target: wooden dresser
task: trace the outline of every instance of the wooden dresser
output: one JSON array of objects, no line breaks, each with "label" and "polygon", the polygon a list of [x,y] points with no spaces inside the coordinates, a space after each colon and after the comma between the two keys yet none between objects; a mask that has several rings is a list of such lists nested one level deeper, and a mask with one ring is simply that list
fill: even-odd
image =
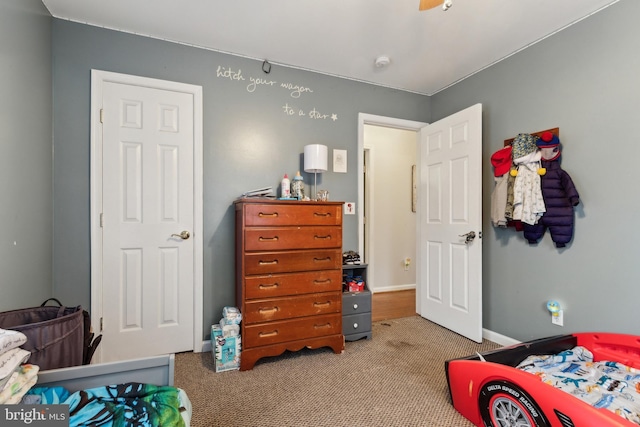
[{"label": "wooden dresser", "polygon": [[344,338],[342,328],[342,202],[305,202],[264,199],[242,199],[235,202],[236,214],[236,303],[242,312],[241,333],[242,339],[241,370],[251,370],[258,359],[265,357],[280,355],[286,350],[297,351],[306,347],[313,349],[328,346],[336,353],[344,351]]}]

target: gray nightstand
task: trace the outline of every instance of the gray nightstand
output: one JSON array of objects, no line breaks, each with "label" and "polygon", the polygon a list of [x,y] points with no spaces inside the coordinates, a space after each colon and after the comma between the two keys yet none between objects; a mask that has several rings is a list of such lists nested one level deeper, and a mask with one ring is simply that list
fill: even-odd
[{"label": "gray nightstand", "polygon": [[368,286],[367,279],[367,264],[360,264],[358,265],[343,265],[343,280],[349,280],[350,277],[360,276],[365,284],[365,290],[360,292],[343,292],[342,297],[342,328],[345,341],[354,341],[363,338],[372,339],[371,293]]}]

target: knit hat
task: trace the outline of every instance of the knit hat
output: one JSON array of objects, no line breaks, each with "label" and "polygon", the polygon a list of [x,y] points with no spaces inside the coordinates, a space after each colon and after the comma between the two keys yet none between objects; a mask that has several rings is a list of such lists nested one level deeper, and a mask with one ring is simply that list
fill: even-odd
[{"label": "knit hat", "polygon": [[508,173],[512,164],[512,146],[507,146],[495,152],[491,157],[491,162],[494,168],[494,176],[498,177]]},{"label": "knit hat", "polygon": [[512,153],[513,159],[517,159],[525,156],[536,151],[537,149],[536,142],[538,138],[526,133],[521,133],[513,140],[512,145],[513,149]]},{"label": "knit hat", "polygon": [[541,158],[547,161],[551,161],[555,160],[559,157],[561,153],[559,148],[560,142],[558,137],[549,131],[544,131],[541,135],[540,139],[537,141],[537,145],[540,149],[542,154]]},{"label": "knit hat", "polygon": [[556,146],[560,144],[559,138],[551,132],[550,131],[546,131],[541,134],[540,138],[536,143],[539,148],[544,148]]}]

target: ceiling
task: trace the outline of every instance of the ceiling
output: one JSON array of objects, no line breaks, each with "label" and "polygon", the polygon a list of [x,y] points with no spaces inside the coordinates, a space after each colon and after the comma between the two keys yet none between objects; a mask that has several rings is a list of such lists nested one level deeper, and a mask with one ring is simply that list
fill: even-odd
[{"label": "ceiling", "polygon": [[[445,11],[440,7],[425,11],[418,11],[418,0],[89,0],[42,0],[53,17],[190,45],[269,62],[275,66],[288,66],[423,94],[431,95],[552,34],[618,1],[614,0],[454,0],[451,8]],[[385,67],[376,67],[375,60],[378,56],[388,56],[391,62]]]}]

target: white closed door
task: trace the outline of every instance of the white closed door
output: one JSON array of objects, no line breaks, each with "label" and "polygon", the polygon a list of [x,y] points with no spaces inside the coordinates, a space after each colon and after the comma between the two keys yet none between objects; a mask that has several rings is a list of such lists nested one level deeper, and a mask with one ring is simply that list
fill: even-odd
[{"label": "white closed door", "polygon": [[102,341],[99,348],[100,361],[104,362],[194,350],[195,312],[202,308],[196,306],[194,296],[197,270],[194,258],[196,251],[196,226],[194,208],[194,97],[191,93],[106,81],[102,84],[102,145],[101,149],[102,187],[101,237],[102,241],[101,274]]},{"label": "white closed door", "polygon": [[420,300],[420,315],[476,342],[482,342],[482,169],[481,165],[482,133],[482,105],[478,104],[427,126],[420,130],[418,153],[419,163],[419,209],[417,253],[418,261],[417,278]]}]

